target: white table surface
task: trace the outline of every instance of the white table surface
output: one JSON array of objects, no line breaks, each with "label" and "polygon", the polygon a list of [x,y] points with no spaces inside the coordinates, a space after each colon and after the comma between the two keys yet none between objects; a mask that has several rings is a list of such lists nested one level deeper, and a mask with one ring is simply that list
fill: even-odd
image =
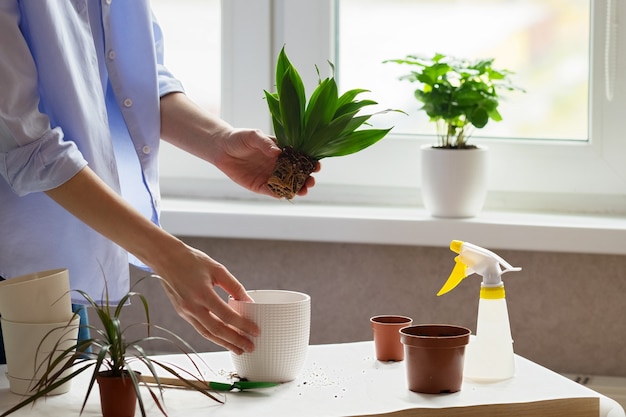
[{"label": "white table surface", "polygon": [[[335,417],[366,415],[424,415],[414,411],[409,413],[405,410],[446,409],[446,416],[461,415],[460,411],[487,404],[533,403],[556,399],[599,398],[601,417],[626,417],[624,410],[617,402],[521,357],[516,356],[517,374],[512,379],[495,383],[480,383],[464,380],[461,391],[453,394],[430,395],[413,393],[407,389],[404,362],[385,363],[375,360],[373,342],[310,346],[304,369],[296,380],[268,389],[244,392],[233,392],[222,395],[226,404],[218,404],[196,392],[173,388],[164,390],[165,403],[169,415],[173,417],[215,416],[220,417],[264,416]],[[78,414],[86,389],[88,375],[84,374],[73,380],[71,391],[66,394],[49,397],[32,407],[26,407],[13,415],[20,416],[66,417]],[[203,376],[207,379],[226,382],[234,370],[228,352],[202,353],[201,355],[211,369]],[[4,365],[0,369],[0,410],[5,410],[19,401],[20,397],[9,392]],[[83,416],[100,416],[97,385],[90,397]],[[147,392],[143,397],[150,416],[161,415]],[[161,358],[170,362],[183,363],[181,355],[169,355]],[[536,415],[559,415],[544,413]],[[483,411],[479,415],[489,415]]]}]

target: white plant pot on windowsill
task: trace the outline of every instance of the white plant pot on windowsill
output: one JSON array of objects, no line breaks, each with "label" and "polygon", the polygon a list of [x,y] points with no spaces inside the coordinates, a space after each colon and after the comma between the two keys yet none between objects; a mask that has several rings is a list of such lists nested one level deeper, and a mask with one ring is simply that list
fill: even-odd
[{"label": "white plant pot on windowsill", "polygon": [[487,189],[488,151],[486,147],[479,147],[472,149],[453,149],[439,148],[428,145],[421,148],[422,184],[422,195],[425,208],[433,217],[454,218],[464,218],[476,216],[482,209],[486,197]]}]

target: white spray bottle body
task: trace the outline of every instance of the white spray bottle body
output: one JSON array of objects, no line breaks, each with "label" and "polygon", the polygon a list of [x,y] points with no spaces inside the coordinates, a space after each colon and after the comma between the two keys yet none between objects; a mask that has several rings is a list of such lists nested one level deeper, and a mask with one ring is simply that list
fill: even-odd
[{"label": "white spray bottle body", "polygon": [[[451,291],[457,285],[467,276],[475,273],[483,276],[478,307],[476,335],[470,342],[466,349],[464,365],[464,376],[477,381],[486,382],[503,380],[513,377],[515,373],[514,351],[504,287],[501,277],[502,272],[518,271],[522,268],[513,267],[496,254],[490,251],[466,242],[452,241],[451,249],[460,254],[455,259],[456,265],[450,277],[438,295]],[[505,266],[504,270],[500,270],[500,265]]]},{"label": "white spray bottle body", "polygon": [[[491,299],[480,297],[478,308],[476,335],[466,348],[466,355],[464,369],[464,375],[470,379],[483,382],[503,380],[513,377],[515,373],[515,366],[513,344],[510,327],[506,298]],[[485,287],[481,287],[482,292]]]}]

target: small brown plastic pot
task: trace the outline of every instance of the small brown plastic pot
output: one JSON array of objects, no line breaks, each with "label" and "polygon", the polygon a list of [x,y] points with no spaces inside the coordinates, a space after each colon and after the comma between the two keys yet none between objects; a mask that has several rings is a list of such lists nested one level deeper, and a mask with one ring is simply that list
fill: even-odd
[{"label": "small brown plastic pot", "polygon": [[470,330],[464,327],[441,324],[425,324],[406,327],[400,331],[402,343],[405,349],[407,377],[409,390],[420,393],[435,394],[456,392],[460,390],[462,383],[465,347],[469,342]]},{"label": "small brown plastic pot", "polygon": [[96,378],[99,386],[101,407],[103,417],[131,417],[135,415],[137,396],[133,382],[129,374],[123,377],[119,376],[111,376],[105,371],[97,374]]},{"label": "small brown plastic pot", "polygon": [[376,356],[379,361],[402,361],[404,358],[404,349],[400,339],[400,330],[404,327],[412,325],[412,320],[410,317],[395,315],[379,315],[371,318],[370,323],[372,328],[376,352]]}]

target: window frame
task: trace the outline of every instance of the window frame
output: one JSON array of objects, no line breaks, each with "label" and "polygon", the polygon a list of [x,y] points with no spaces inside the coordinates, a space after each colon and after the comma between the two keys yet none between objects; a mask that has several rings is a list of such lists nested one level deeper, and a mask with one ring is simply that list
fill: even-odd
[{"label": "window frame", "polygon": [[[606,11],[609,5],[614,9],[613,21],[626,20],[626,7],[618,8],[616,0],[595,0],[591,2],[590,77],[590,141],[582,143],[577,141],[503,140],[475,137],[473,141],[490,149],[489,192],[487,206],[493,208],[624,214],[626,210],[626,144],[618,127],[626,106],[626,77],[615,76],[612,101],[605,97],[605,47],[608,19]],[[275,58],[283,44],[287,47],[290,58],[299,70],[309,93],[317,82],[316,65],[324,72],[324,63],[335,56],[333,35],[335,6],[333,0],[230,0],[222,2],[222,78],[222,116],[234,126],[259,128],[270,133],[271,123],[261,90],[273,88]],[[385,201],[392,197],[394,204],[413,202],[420,186],[419,150],[421,146],[435,143],[435,137],[398,135],[393,134],[361,153],[345,157],[323,159],[323,170],[317,174],[316,198],[323,202]],[[211,192],[205,188],[201,191],[196,187],[206,181],[219,182],[219,194],[240,198],[246,194],[227,183],[220,171],[180,157],[172,158],[167,150],[168,163],[162,165],[163,195],[173,192],[174,185],[184,179],[198,180],[184,192],[210,198]],[[626,54],[616,54],[615,70],[617,75],[626,68]],[[626,45],[626,30],[613,32],[616,45]],[[336,191],[358,189],[355,193]]]}]

